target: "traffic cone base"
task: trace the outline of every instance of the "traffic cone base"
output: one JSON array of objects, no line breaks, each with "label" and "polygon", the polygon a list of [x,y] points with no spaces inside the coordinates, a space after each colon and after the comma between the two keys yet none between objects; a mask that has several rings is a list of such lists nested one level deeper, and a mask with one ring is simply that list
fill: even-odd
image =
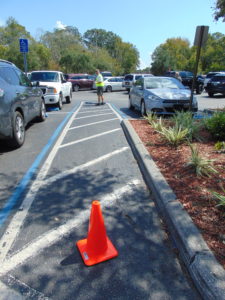
[{"label": "traffic cone base", "polygon": [[91,266],[97,264],[115,257],[118,256],[118,251],[117,251],[108,237],[106,237],[107,241],[107,249],[102,253],[97,255],[93,253],[90,253],[87,248],[87,239],[84,239],[77,242],[77,246],[84,262],[86,264],[84,265]]}]

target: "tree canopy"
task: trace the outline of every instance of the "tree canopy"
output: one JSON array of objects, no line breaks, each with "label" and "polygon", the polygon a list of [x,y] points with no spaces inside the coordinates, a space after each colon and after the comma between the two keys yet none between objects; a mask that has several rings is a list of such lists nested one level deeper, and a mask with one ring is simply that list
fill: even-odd
[{"label": "tree canopy", "polygon": [[225,0],[217,0],[216,2],[216,6],[214,8],[214,17],[216,21],[218,21],[221,17],[224,23],[225,19]]}]

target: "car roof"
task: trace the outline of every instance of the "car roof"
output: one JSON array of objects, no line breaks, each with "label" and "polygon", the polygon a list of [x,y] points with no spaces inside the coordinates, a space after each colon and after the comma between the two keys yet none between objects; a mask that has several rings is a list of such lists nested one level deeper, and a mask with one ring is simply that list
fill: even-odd
[{"label": "car roof", "polygon": [[30,73],[43,72],[58,72],[56,73],[60,72],[58,73],[64,73],[62,71],[52,70],[35,70],[37,71],[33,71]]},{"label": "car roof", "polygon": [[6,60],[0,59],[0,64],[4,64],[2,65],[7,64],[9,64],[13,66],[15,66],[15,64],[13,64],[13,63]]}]

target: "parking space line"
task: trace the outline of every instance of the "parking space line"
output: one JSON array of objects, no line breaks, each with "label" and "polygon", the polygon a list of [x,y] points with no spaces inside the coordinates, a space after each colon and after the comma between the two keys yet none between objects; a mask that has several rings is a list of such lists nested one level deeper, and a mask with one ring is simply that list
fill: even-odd
[{"label": "parking space line", "polygon": [[76,120],[79,119],[89,118],[94,117],[102,116],[112,114],[114,114],[114,112],[110,112],[112,113],[107,113],[103,114],[105,113],[101,114],[92,115],[81,117],[76,118]]},{"label": "parking space line", "polygon": [[83,110],[79,112],[79,114],[93,112],[97,112],[102,111],[100,112],[105,111],[109,111],[110,110],[111,112],[111,108],[104,108],[106,109],[96,110]]},{"label": "parking space line", "polygon": [[109,119],[101,121],[90,123],[82,125],[71,127],[70,126],[69,130],[72,130],[84,127],[98,124],[108,122],[115,120],[118,120],[118,118],[111,118],[113,119]]},{"label": "parking space line", "polygon": [[[1,266],[0,273],[0,277],[6,274],[25,262],[29,259],[40,254],[43,250],[61,240],[65,236],[69,234],[76,228],[85,222],[87,222],[90,215],[90,208],[82,211],[72,219],[64,224],[45,233],[30,243],[26,245],[20,250],[7,259]],[[103,208],[108,207],[114,204],[125,194],[130,194],[133,192],[134,188],[141,184],[141,181],[137,179],[134,179],[124,186],[118,189],[111,193],[104,196],[103,199],[100,199],[102,209]]]},{"label": "parking space line", "polygon": [[64,178],[65,177],[76,172],[80,171],[93,165],[103,161],[104,160],[109,159],[115,155],[119,154],[130,149],[129,147],[123,147],[119,149],[101,156],[93,160],[87,162],[79,166],[77,166],[69,170],[67,170],[61,173],[48,178],[44,180],[43,179],[42,188],[44,184],[45,185],[51,184],[51,183]]},{"label": "parking space line", "polygon": [[122,130],[121,128],[117,128],[112,130],[104,132],[103,132],[99,134],[98,134],[88,137],[78,140],[63,144],[59,146],[59,148],[63,148],[69,146],[79,143],[92,139],[105,135],[121,130]]}]

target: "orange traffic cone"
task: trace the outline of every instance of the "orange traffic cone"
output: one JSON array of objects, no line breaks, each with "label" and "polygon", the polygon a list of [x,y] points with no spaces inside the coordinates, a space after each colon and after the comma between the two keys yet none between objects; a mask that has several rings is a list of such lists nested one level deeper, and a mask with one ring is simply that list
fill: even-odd
[{"label": "orange traffic cone", "polygon": [[96,200],[92,202],[92,208],[90,218],[89,228],[88,235],[87,239],[80,240],[76,243],[81,255],[84,262],[88,267],[93,265],[112,258],[118,256],[118,253],[112,243],[107,236],[103,218],[100,205],[100,202]]}]

